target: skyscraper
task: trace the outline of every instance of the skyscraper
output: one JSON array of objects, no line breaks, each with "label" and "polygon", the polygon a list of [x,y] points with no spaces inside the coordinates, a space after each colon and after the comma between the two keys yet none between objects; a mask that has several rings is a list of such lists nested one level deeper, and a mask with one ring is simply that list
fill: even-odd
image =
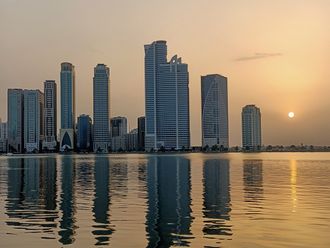
[{"label": "skyscraper", "polygon": [[74,150],[75,128],[75,71],[74,66],[70,63],[65,62],[61,64],[60,82],[61,94],[61,118],[60,141],[60,151],[70,150]]},{"label": "skyscraper", "polygon": [[56,150],[57,144],[57,86],[54,80],[48,80],[44,82],[44,134],[43,149],[46,150],[52,150],[52,151]]},{"label": "skyscraper", "polygon": [[92,147],[92,120],[89,115],[81,115],[78,117],[77,128],[77,149],[80,151],[90,151]]},{"label": "skyscraper", "polygon": [[93,88],[93,111],[94,127],[93,144],[93,148],[94,152],[107,152],[110,145],[110,130],[109,126],[110,118],[110,70],[106,65],[102,64],[98,64],[94,69]]},{"label": "skyscraper", "polygon": [[242,145],[244,150],[259,150],[261,146],[262,143],[261,138],[261,116],[260,109],[254,105],[246,105],[242,110]]},{"label": "skyscraper", "polygon": [[24,90],[24,150],[29,153],[34,152],[39,152],[41,149],[41,145],[43,140],[44,128],[44,117],[43,113],[44,109],[44,94],[38,90]]},{"label": "skyscraper", "polygon": [[144,150],[145,148],[145,117],[143,116],[144,117],[139,117],[138,120],[138,149],[140,150]]},{"label": "skyscraper", "polygon": [[175,54],[169,62],[167,60],[167,48],[166,41],[156,41],[151,44],[145,45],[145,101],[146,125],[145,144],[146,150],[158,149],[162,147],[166,149],[178,149],[190,147],[190,127],[189,104],[189,82],[188,65],[183,63]]},{"label": "skyscraper", "polygon": [[228,119],[228,99],[227,82],[227,78],[223,76],[216,74],[201,76],[201,86],[202,108],[202,147],[208,146],[210,148],[215,145],[220,147],[218,148],[228,148],[229,144]]},{"label": "skyscraper", "polygon": [[8,103],[7,106],[8,126],[7,131],[8,129],[8,152],[22,153],[24,146],[23,147],[24,133],[23,128],[24,124],[23,119],[24,121],[23,110],[23,89],[8,89],[8,95],[7,99]]}]

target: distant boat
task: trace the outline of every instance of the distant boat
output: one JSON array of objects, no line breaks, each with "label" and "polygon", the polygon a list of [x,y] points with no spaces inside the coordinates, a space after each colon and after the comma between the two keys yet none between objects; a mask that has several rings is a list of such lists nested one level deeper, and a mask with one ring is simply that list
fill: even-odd
[{"label": "distant boat", "polygon": [[6,156],[13,156],[15,154],[11,153],[7,153]]}]

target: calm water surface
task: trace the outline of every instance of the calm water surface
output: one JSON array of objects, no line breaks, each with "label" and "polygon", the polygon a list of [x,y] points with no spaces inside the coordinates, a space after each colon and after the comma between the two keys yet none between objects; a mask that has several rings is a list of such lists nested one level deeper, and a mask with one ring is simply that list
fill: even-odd
[{"label": "calm water surface", "polygon": [[175,246],[190,247],[330,247],[330,153],[264,153],[260,154],[194,154],[172,155],[126,155],[92,156],[94,155],[0,157],[0,247],[61,247],[65,246],[84,247],[100,246],[121,247],[171,247]]}]

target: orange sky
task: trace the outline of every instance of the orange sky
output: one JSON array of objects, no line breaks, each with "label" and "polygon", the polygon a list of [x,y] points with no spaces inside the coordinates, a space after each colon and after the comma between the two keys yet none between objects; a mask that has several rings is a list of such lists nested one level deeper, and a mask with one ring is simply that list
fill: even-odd
[{"label": "orange sky", "polygon": [[[89,1],[85,0],[59,0],[55,1],[33,0],[26,1],[0,0],[0,117],[6,121],[6,91],[8,87],[29,88],[42,88],[43,80],[54,79],[59,83],[60,62],[69,61],[76,65],[77,103],[77,113],[92,114],[92,87],[93,67],[98,63],[105,63],[111,68],[111,116],[121,115],[128,117],[131,129],[136,127],[136,118],[144,114],[144,71],[143,64],[144,54],[143,45],[159,39],[168,40],[168,56],[176,54],[182,57],[184,62],[189,64],[190,78],[191,125],[192,145],[200,145],[200,76],[211,73],[218,73],[228,77],[229,90],[230,138],[230,145],[241,145],[241,108],[247,104],[256,104],[262,110],[263,144],[330,144],[330,72],[329,68],[330,62],[330,1],[326,0],[248,0],[210,0],[206,1],[188,0],[175,1],[147,0],[134,1],[110,0]],[[297,113],[294,119],[289,120],[286,115],[290,111]]]}]

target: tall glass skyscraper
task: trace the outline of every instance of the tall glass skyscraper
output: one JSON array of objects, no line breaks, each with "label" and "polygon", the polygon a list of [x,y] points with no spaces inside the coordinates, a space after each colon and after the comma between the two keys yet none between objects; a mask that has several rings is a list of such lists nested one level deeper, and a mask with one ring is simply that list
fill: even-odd
[{"label": "tall glass skyscraper", "polygon": [[43,140],[44,128],[44,119],[43,115],[44,111],[44,95],[41,91],[37,90],[24,90],[24,150],[29,153],[35,152],[39,152],[41,149],[41,145]]},{"label": "tall glass skyscraper", "polygon": [[23,140],[24,140],[24,113],[23,109],[24,105],[23,89],[8,89],[8,94],[7,98],[8,104],[7,103],[8,128],[7,126],[8,134],[8,152],[22,153],[24,148]]},{"label": "tall glass skyscraper", "polygon": [[75,123],[75,71],[74,66],[70,63],[65,62],[61,64],[60,82],[61,84],[61,119],[60,142],[60,149],[61,151],[74,149]]},{"label": "tall glass skyscraper", "polygon": [[167,48],[166,41],[156,41],[145,46],[145,106],[146,120],[145,147],[147,151],[152,149],[156,150],[161,148],[170,149],[190,148],[190,127],[189,104],[189,80],[188,65],[183,63],[176,55],[168,62],[167,59]]},{"label": "tall glass skyscraper", "polygon": [[254,105],[246,105],[242,110],[242,145],[244,150],[260,150],[261,144],[262,144],[261,137],[261,113],[259,108]]},{"label": "tall glass skyscraper", "polygon": [[212,146],[216,145],[220,148],[228,148],[229,144],[228,117],[228,99],[227,82],[227,78],[223,76],[216,74],[209,75],[203,76],[201,78],[202,116],[202,145],[203,147],[207,146],[211,148]]},{"label": "tall glass skyscraper", "polygon": [[44,134],[43,149],[48,150],[56,150],[57,144],[57,86],[54,80],[48,80],[44,82]]},{"label": "tall glass skyscraper", "polygon": [[93,88],[93,111],[94,127],[93,144],[93,148],[94,152],[108,152],[110,145],[110,69],[106,65],[102,64],[98,64],[94,69]]}]

